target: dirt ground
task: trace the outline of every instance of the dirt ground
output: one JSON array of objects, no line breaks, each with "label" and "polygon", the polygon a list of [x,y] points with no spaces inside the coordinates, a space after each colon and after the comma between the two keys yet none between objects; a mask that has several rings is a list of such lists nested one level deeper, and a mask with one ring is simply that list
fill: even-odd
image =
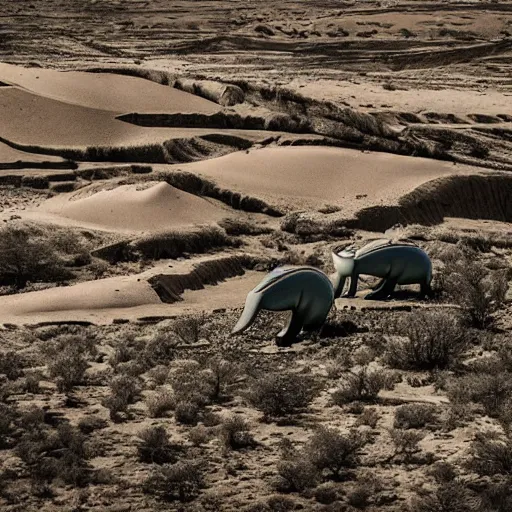
[{"label": "dirt ground", "polygon": [[[285,2],[115,0],[20,0],[0,6],[0,511],[220,511],[269,512],[274,511],[503,512],[512,510],[512,288],[512,2],[392,0]],[[311,265],[333,277],[331,250],[341,245],[362,245],[379,238],[412,241],[428,254],[433,264],[432,297],[421,298],[415,285],[400,287],[388,301],[365,300],[378,279],[361,274],[356,298],[337,298],[322,330],[302,334],[292,347],[279,347],[275,337],[287,320],[284,313],[261,312],[252,328],[240,335],[231,335],[249,292],[277,265]]]}]

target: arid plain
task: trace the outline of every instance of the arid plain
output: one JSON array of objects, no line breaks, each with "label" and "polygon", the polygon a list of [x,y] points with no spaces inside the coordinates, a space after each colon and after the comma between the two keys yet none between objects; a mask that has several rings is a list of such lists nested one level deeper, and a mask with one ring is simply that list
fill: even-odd
[{"label": "arid plain", "polygon": [[[19,0],[0,7],[0,511],[272,511],[507,512],[512,510],[512,100],[512,1],[341,1],[289,2],[193,1]],[[400,288],[391,301],[363,300],[377,280],[363,275],[356,299],[337,298],[324,328],[288,348],[276,347],[275,336],[287,318],[281,313],[262,313],[247,333],[230,337],[248,292],[279,264],[310,265],[332,274],[331,249],[341,245],[361,245],[376,238],[405,239],[422,247],[432,259],[434,298],[419,300],[415,287]]]}]

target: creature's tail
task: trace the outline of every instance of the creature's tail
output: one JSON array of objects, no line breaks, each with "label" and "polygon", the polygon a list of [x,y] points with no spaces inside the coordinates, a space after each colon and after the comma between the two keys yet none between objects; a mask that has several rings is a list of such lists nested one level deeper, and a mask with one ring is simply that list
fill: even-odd
[{"label": "creature's tail", "polygon": [[251,293],[247,297],[244,309],[241,316],[231,332],[232,335],[240,333],[244,331],[250,327],[253,323],[260,309],[260,302],[259,297]]}]

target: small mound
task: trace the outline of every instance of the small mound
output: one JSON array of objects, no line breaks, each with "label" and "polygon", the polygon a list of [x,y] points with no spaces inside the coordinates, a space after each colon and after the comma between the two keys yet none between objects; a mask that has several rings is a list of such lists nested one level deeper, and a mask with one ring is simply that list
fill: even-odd
[{"label": "small mound", "polygon": [[186,193],[162,182],[140,191],[136,185],[125,185],[109,190],[99,190],[98,186],[94,185],[69,194],[63,194],[50,199],[40,206],[40,210],[83,223],[99,227],[123,231],[153,231],[161,229],[178,228],[199,224],[213,223],[227,216],[228,210],[206,199]]},{"label": "small mound", "polygon": [[214,102],[168,86],[159,84],[140,78],[110,73],[64,72],[47,69],[35,68],[24,68],[0,62],[0,79],[24,88],[39,95],[86,107],[117,112],[135,111],[139,112],[180,113],[196,113],[211,114],[217,112],[220,107]]},{"label": "small mound", "polygon": [[288,207],[292,205],[294,209],[320,206],[327,203],[340,206],[344,214],[352,213],[364,207],[381,203],[394,205],[400,197],[426,182],[439,177],[466,172],[464,166],[422,158],[380,153],[366,153],[350,149],[323,147],[280,147],[234,153],[217,159],[183,165],[183,170],[202,174],[214,180],[221,186],[267,200],[271,203]]}]

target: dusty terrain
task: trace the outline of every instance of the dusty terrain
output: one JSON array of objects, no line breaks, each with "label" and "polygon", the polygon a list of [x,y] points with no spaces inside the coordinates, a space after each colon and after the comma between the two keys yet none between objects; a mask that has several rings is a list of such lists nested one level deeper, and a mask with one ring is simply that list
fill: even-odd
[{"label": "dusty terrain", "polygon": [[[512,6],[512,2],[394,0],[287,2],[112,0],[23,0],[3,2],[0,11],[0,511],[277,511],[501,512],[512,510],[512,316]],[[412,240],[431,255],[435,298],[420,301],[414,287],[399,289],[391,301],[363,300],[377,280],[362,275],[356,299],[337,299],[324,328],[289,348],[277,348],[274,338],[286,319],[283,314],[262,314],[246,335],[230,336],[248,292],[279,264],[311,265],[332,273],[331,248],[383,237]]]}]

